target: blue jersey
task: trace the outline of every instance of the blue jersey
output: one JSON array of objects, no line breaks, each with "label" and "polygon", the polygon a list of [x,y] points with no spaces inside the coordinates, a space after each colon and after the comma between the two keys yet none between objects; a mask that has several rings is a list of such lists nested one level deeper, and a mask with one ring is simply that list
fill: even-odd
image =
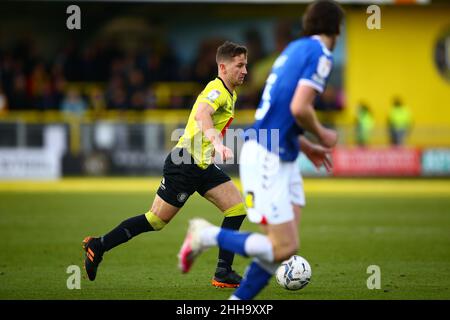
[{"label": "blue jersey", "polygon": [[[246,130],[246,139],[255,139],[270,151],[276,153],[284,161],[294,161],[297,157],[300,150],[298,136],[304,131],[296,122],[290,110],[291,101],[298,85],[303,84],[309,86],[322,93],[326,85],[332,66],[332,57],[331,53],[320,40],[319,36],[312,36],[299,39],[292,42],[288,45],[274,63],[270,74],[267,79],[260,103],[256,111],[254,124]],[[277,131],[279,139],[275,136]]]}]

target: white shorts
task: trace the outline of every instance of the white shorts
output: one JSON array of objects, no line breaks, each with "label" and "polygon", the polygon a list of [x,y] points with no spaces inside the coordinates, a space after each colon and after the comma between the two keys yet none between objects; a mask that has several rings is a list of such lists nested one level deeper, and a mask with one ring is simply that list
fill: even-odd
[{"label": "white shorts", "polygon": [[254,140],[250,140],[245,142],[241,150],[239,167],[241,183],[242,183],[245,203],[247,207],[249,220],[254,223],[267,224],[279,224],[294,220],[295,217],[292,205],[298,205],[303,207],[305,204],[305,199],[303,187],[303,182],[297,162],[284,162],[275,154],[270,152]]}]

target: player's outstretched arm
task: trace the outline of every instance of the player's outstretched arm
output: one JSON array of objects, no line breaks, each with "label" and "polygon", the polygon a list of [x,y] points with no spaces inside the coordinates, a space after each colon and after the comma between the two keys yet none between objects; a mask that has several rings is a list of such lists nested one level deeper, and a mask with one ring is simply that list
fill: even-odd
[{"label": "player's outstretched arm", "polygon": [[301,127],[315,135],[323,146],[328,147],[334,147],[337,142],[337,133],[333,130],[325,128],[319,121],[313,107],[313,102],[317,94],[315,89],[307,85],[299,84],[297,87],[290,105],[290,109],[293,115]]},{"label": "player's outstretched arm", "polygon": [[233,158],[233,152],[227,147],[223,145],[221,137],[219,131],[215,129],[212,117],[215,111],[213,107],[212,107],[206,103],[199,103],[197,111],[195,117],[196,122],[206,138],[213,144],[215,152],[216,152],[225,160]]}]

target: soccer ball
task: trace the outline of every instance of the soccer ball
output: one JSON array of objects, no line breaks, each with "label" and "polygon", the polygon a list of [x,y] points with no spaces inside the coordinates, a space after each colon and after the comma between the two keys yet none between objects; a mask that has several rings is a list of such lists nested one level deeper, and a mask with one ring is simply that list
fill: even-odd
[{"label": "soccer ball", "polygon": [[276,279],[278,284],[286,289],[291,290],[299,290],[305,287],[310,281],[312,272],[309,264],[306,259],[298,255],[294,255],[286,261],[283,261],[276,271]]}]

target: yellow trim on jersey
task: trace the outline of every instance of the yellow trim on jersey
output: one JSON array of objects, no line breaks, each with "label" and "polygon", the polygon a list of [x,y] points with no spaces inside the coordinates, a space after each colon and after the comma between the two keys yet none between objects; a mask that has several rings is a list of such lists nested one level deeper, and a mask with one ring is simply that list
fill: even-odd
[{"label": "yellow trim on jersey", "polygon": [[206,103],[216,110],[212,116],[214,128],[221,132],[234,116],[234,105],[237,99],[236,92],[231,93],[225,86],[223,82],[220,78],[216,79],[208,83],[204,90],[200,93],[192,109],[183,135],[179,140],[176,147],[182,148],[186,148],[200,168],[205,169],[214,161],[212,156],[214,149],[210,141],[204,135],[201,131],[195,119],[196,112],[200,103]]}]

